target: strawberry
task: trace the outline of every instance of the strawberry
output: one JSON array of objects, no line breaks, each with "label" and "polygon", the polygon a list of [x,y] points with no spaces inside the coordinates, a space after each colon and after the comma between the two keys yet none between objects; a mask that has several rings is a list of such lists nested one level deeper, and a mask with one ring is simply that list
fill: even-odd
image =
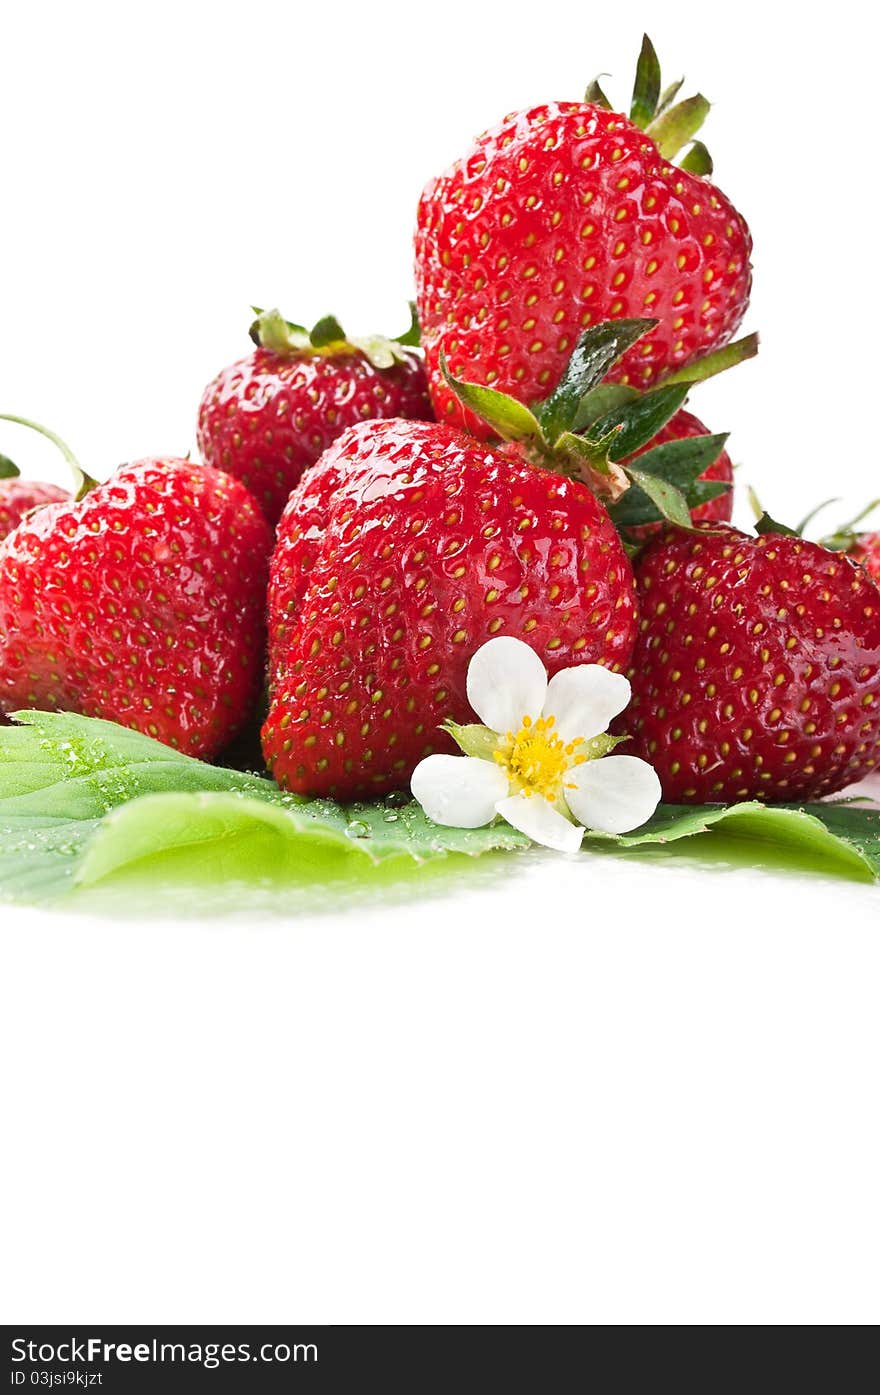
[{"label": "strawberry", "polygon": [[[52,503],[61,502],[70,498],[70,494],[50,483],[21,479],[18,467],[7,456],[0,454],[0,542],[33,510]],[[0,420],[21,420],[0,413]]]},{"label": "strawberry", "polygon": [[856,535],[847,554],[852,560],[861,565],[876,582],[880,583],[880,532],[867,532]]},{"label": "strawberry", "polygon": [[50,504],[62,502],[70,499],[70,494],[50,483],[24,480],[6,475],[0,478],[0,542],[15,529],[24,517],[32,511]]},{"label": "strawberry", "polygon": [[347,431],[303,479],[281,519],[269,586],[270,712],[263,730],[264,756],[277,781],[292,791],[348,799],[378,794],[403,786],[420,758],[434,751],[455,750],[440,724],[471,721],[464,682],[470,657],[489,637],[502,634],[523,638],[540,654],[550,673],[574,663],[602,663],[616,670],[628,664],[636,627],[631,567],[604,507],[584,485],[556,477],[502,449],[491,450],[456,430],[435,424],[395,421],[364,423]]},{"label": "strawberry", "polygon": [[709,804],[754,798],[770,802],[820,798],[868,774],[877,764],[880,739],[880,589],[846,557],[790,533],[768,532],[753,538],[726,525],[702,525],[697,534],[673,530],[650,544],[635,563],[641,620],[631,671],[633,700],[621,726],[633,736],[631,750],[655,765],[667,801]]},{"label": "strawberry", "polygon": [[120,722],[196,756],[213,756],[242,728],[254,706],[262,678],[265,590],[272,534],[258,507],[240,481],[181,459],[146,459],[121,467],[106,484],[93,485],[76,502],[54,503],[24,520],[0,545],[0,710],[7,713],[20,708],[71,710]]},{"label": "strawberry", "polygon": [[557,390],[532,410],[494,391],[447,377],[451,389],[503,440],[492,448],[447,425],[398,421],[363,423],[345,433],[301,480],[280,521],[269,590],[270,709],[263,731],[264,757],[277,780],[298,793],[349,799],[400,788],[425,754],[455,749],[440,726],[470,720],[464,680],[471,655],[489,638],[499,634],[522,638],[538,652],[550,673],[579,662],[625,668],[634,641],[636,621],[631,570],[623,543],[597,493],[602,494],[625,527],[651,523],[666,514],[689,522],[688,507],[726,489],[724,483],[694,483],[726,439],[706,436],[667,443],[625,467],[613,457],[636,455],[680,408],[689,384],[672,385],[645,395],[600,383],[615,359],[652,327],[653,321],[619,321],[584,333]]},{"label": "strawberry", "polygon": [[671,106],[677,86],[661,96],[657,57],[646,38],[639,65],[630,119],[607,108],[607,100],[594,83],[585,102],[546,103],[511,115],[477,139],[471,150],[425,188],[418,208],[416,242],[417,297],[432,398],[438,418],[488,437],[487,425],[465,411],[444,382],[439,357],[443,348],[453,375],[467,370],[471,378],[531,403],[554,390],[581,329],[607,319],[645,315],[657,317],[653,332],[628,352],[610,374],[613,381],[648,386],[728,342],[742,320],[750,294],[750,235],[744,219],[706,176],[712,167],[704,147],[697,142],[678,168],[671,161],[696,132],[709,107],[701,95]]},{"label": "strawberry", "polygon": [[408,417],[424,420],[432,416],[421,359],[408,345],[417,342],[415,326],[397,342],[376,338],[350,341],[334,318],[326,317],[309,333],[273,312],[260,312],[250,332],[257,347],[249,356],[224,369],[206,388],[199,408],[198,445],[205,463],[239,477],[257,499],[273,527],[302,474],[346,427],[366,418]]},{"label": "strawberry", "polygon": [[[831,534],[822,539],[823,545],[835,551],[844,552],[855,562],[864,568],[875,581],[880,582],[880,531],[859,531],[857,526],[880,506],[880,500],[875,499],[861,509],[855,517],[842,524]],[[829,500],[812,510],[797,526],[796,531],[800,535],[816,515],[836,500]],[[753,494],[753,503],[760,513],[760,506]]]}]

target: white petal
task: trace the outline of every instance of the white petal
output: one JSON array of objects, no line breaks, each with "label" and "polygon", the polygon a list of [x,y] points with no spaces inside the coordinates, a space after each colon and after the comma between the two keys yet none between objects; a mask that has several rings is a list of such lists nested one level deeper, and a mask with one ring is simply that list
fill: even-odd
[{"label": "white petal", "polygon": [[613,719],[628,706],[631,695],[630,683],[622,674],[614,673],[601,665],[589,664],[563,669],[550,680],[544,706],[544,716],[554,715],[558,734],[566,743],[581,738],[586,740],[605,732]]},{"label": "white petal", "polygon": [[411,791],[430,819],[441,825],[463,828],[477,828],[489,823],[495,817],[497,801],[508,793],[508,778],[495,762],[476,758],[435,754],[425,758],[416,766],[411,779]]},{"label": "white petal", "polygon": [[587,762],[570,770],[566,778],[576,783],[576,788],[565,790],[566,801],[571,811],[587,828],[619,835],[641,827],[653,814],[661,797],[660,781],[650,765],[635,756],[611,756]]},{"label": "white petal", "polygon": [[557,812],[549,802],[539,795],[516,795],[499,800],[495,808],[509,823],[534,841],[554,850],[562,852],[577,852],[581,845],[584,829],[573,824]]},{"label": "white petal", "polygon": [[540,715],[547,691],[547,677],[545,668],[535,651],[522,642],[511,637],[502,637],[486,642],[471,658],[467,676],[467,699],[482,723],[501,734],[520,729],[524,714],[534,719]]}]

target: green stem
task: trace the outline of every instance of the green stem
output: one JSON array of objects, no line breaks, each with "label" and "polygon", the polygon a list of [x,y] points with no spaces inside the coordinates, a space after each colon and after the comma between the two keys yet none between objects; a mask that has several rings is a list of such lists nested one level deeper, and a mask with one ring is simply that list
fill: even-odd
[{"label": "green stem", "polygon": [[98,482],[85,471],[71,449],[63,439],[50,429],[29,419],[12,414],[0,413],[0,419],[23,426],[40,434],[53,443],[65,458],[73,474],[74,480],[74,496],[76,501],[81,500]]}]

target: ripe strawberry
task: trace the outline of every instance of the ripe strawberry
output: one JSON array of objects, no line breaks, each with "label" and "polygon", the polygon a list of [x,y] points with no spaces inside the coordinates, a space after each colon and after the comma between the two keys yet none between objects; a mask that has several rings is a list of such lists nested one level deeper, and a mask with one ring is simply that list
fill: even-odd
[{"label": "ripe strawberry", "polygon": [[239,477],[262,506],[270,523],[275,524],[301,475],[346,427],[366,418],[408,417],[427,420],[432,416],[421,358],[405,345],[417,342],[415,328],[397,342],[377,338],[349,341],[335,319],[325,318],[310,333],[283,320],[277,311],[260,313],[251,331],[256,351],[222,371],[205,389],[199,412],[198,443],[204,462]]},{"label": "ripe strawberry", "polygon": [[52,504],[25,520],[0,545],[0,711],[32,707],[75,711],[120,722],[196,756],[218,753],[245,723],[255,703],[262,675],[265,590],[272,534],[264,518],[240,481],[180,459],[148,459],[123,466],[108,482],[91,488],[80,501]]},{"label": "ripe strawberry", "polygon": [[54,503],[62,502],[70,499],[70,494],[50,483],[24,480],[8,476],[0,479],[0,542],[15,529],[24,517],[33,510]]},{"label": "ripe strawberry", "polygon": [[269,586],[270,712],[263,729],[264,757],[277,780],[289,790],[344,799],[375,795],[403,786],[418,761],[429,752],[456,749],[439,727],[446,720],[471,721],[464,680],[470,656],[490,637],[501,634],[523,638],[541,655],[550,673],[578,661],[625,668],[634,642],[636,623],[631,567],[604,508],[585,485],[558,477],[520,458],[512,447],[487,448],[458,431],[434,423],[366,422],[346,432],[302,479],[280,522]]},{"label": "ripe strawberry", "polygon": [[880,583],[880,532],[868,532],[856,535],[847,554],[851,559],[863,567],[876,582]]},{"label": "ripe strawberry", "polygon": [[[716,521],[729,522],[732,516],[733,500],[733,465],[727,452],[723,449],[717,457],[698,477],[700,481],[720,482],[732,487],[690,510],[693,523]],[[683,409],[677,412],[666,425],[661,428],[648,444],[622,462],[629,465],[656,447],[677,441],[701,438],[708,435],[708,429],[696,416]],[[632,541],[646,541],[662,530],[663,526],[660,522],[630,529],[628,535]]]},{"label": "ripe strawberry", "polygon": [[673,530],[649,545],[635,564],[641,619],[631,672],[634,698],[621,726],[635,738],[630,749],[655,765],[667,801],[688,803],[724,802],[752,798],[774,801],[802,800],[831,794],[870,772],[877,763],[880,738],[880,589],[847,558],[796,536],[769,532],[756,538],[717,523],[695,535]]},{"label": "ripe strawberry", "polygon": [[[17,466],[6,455],[0,455],[0,542],[33,510],[51,503],[60,502],[70,498],[70,494],[50,483],[22,480]],[[9,420],[20,423],[21,419],[0,413],[0,420]]]},{"label": "ripe strawberry", "polygon": [[607,109],[607,100],[595,84],[584,102],[547,103],[512,115],[478,138],[470,151],[425,188],[419,204],[416,237],[417,298],[432,398],[438,419],[467,426],[485,439],[490,433],[472,413],[465,413],[442,379],[440,352],[444,348],[451,372],[510,393],[529,404],[553,390],[582,328],[608,319],[649,314],[659,321],[650,335],[629,351],[609,376],[616,382],[650,385],[729,341],[743,317],[749,300],[751,238],[744,219],[704,175],[712,170],[705,148],[696,143],[679,168],[670,162],[699,127],[709,105],[700,95],[671,107],[675,89],[660,97],[659,65],[647,39],[641,55],[630,120]]},{"label": "ripe strawberry", "polygon": [[[858,531],[858,525],[876,510],[880,502],[876,499],[861,509],[855,517],[842,524],[831,534],[822,539],[822,544],[832,550],[846,553],[852,560],[864,568],[874,580],[880,582],[880,531]],[[839,501],[829,500],[811,511],[794,530],[800,535],[814,518],[830,504]],[[760,509],[757,499],[753,496],[752,503]]]}]

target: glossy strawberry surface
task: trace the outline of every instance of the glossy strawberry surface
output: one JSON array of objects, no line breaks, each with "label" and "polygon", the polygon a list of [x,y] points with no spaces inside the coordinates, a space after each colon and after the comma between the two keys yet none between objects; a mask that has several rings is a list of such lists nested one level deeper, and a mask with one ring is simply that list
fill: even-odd
[{"label": "glossy strawberry surface", "polygon": [[620,725],[634,737],[626,749],[654,764],[667,801],[710,803],[754,798],[772,801],[814,799],[837,791],[876,769],[880,737],[880,589],[846,557],[800,538],[769,534],[756,538],[723,527],[695,535],[675,531],[650,544],[636,562],[641,628],[630,671],[634,698]]},{"label": "glossy strawberry surface", "polygon": [[531,644],[551,672],[579,662],[626,668],[636,633],[635,601],[630,563],[604,508],[584,486],[535,468],[500,449],[491,449],[456,431],[433,424],[393,421],[363,424],[347,432],[304,477],[280,522],[269,591],[270,711],[262,733],[265,758],[277,780],[292,791],[350,799],[404,787],[417,761],[430,752],[457,749],[439,728],[445,720],[474,721],[466,699],[466,667],[475,650],[496,634],[514,636]]},{"label": "glossy strawberry surface", "polygon": [[469,153],[427,186],[419,203],[416,238],[418,309],[437,419],[481,429],[450,392],[440,374],[439,355],[443,347],[452,373],[512,394],[530,404],[554,389],[581,331],[605,319],[651,316],[661,323],[627,353],[610,377],[643,388],[729,340],[743,318],[750,292],[750,234],[742,217],[715,185],[664,160],[651,138],[626,118],[588,103],[546,104],[511,115],[477,140]]},{"label": "glossy strawberry surface", "polygon": [[49,504],[63,502],[70,498],[69,493],[52,484],[18,478],[0,479],[0,541],[16,528],[23,518],[33,510]]},{"label": "glossy strawberry surface", "polygon": [[68,710],[117,721],[194,755],[211,756],[220,750],[248,719],[258,693],[263,672],[265,595],[272,534],[258,507],[239,481],[180,459],[145,460],[122,467],[107,483],[97,486],[79,503],[52,504],[23,522],[0,546],[0,711],[33,708]]},{"label": "glossy strawberry surface", "polygon": [[399,417],[421,419],[432,417],[422,360],[411,351],[389,369],[377,369],[361,352],[304,351],[290,356],[260,348],[224,370],[206,388],[198,414],[198,444],[204,462],[242,479],[274,526],[304,470],[314,463],[343,430],[364,419]]}]

